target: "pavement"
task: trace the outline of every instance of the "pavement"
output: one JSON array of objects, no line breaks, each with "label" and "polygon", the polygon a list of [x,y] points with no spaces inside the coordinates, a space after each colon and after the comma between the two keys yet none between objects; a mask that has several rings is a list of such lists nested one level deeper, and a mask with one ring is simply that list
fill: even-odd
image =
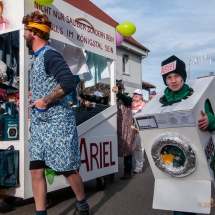
[{"label": "pavement", "polygon": [[[119,172],[115,174],[115,178],[114,182],[110,182],[106,184],[106,188],[102,191],[97,191],[96,180],[88,181],[84,183],[85,191],[87,200],[90,206],[90,215],[173,215],[173,212],[171,211],[158,210],[152,209],[153,194],[154,188],[154,178],[150,167],[147,158],[144,165],[143,172],[138,174],[133,174],[131,179],[122,181],[120,178],[123,174],[123,158],[119,158]],[[50,193],[50,204],[48,208],[48,215],[72,215],[76,206],[76,199],[72,189],[68,187],[54,192]],[[13,215],[35,215],[35,207],[33,198],[25,200],[21,199],[17,199],[13,204],[6,204],[0,199],[0,214]],[[211,215],[215,215],[215,207],[211,207]],[[215,199],[215,193],[212,185],[212,198]]]}]

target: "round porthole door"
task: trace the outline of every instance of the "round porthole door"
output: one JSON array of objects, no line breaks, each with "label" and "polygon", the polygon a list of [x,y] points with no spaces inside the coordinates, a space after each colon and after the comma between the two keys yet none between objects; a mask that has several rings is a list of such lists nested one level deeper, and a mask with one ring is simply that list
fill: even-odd
[{"label": "round porthole door", "polygon": [[196,156],[194,151],[189,144],[189,142],[185,139],[181,137],[174,134],[167,134],[162,136],[155,140],[152,146],[151,150],[151,154],[156,166],[168,175],[174,177],[183,177],[187,176],[191,174],[195,171],[197,161]]}]

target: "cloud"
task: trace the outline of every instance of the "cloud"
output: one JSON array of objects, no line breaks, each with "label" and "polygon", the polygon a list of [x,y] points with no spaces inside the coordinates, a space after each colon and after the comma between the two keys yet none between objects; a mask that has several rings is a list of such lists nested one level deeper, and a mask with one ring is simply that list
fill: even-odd
[{"label": "cloud", "polygon": [[113,0],[105,1],[93,0],[91,1],[119,23],[126,21],[132,21],[136,26],[137,30],[133,37],[139,42],[150,50],[148,57],[142,60],[143,80],[151,83],[156,86],[158,91],[162,89],[164,85],[160,72],[161,62],[173,54],[180,58],[186,63],[187,71],[190,71],[190,76],[192,80],[199,76],[208,75],[210,71],[215,71],[215,61],[210,64],[209,61],[197,65],[193,64],[189,65],[189,59],[193,59],[197,57],[215,52],[215,24],[214,26],[215,15],[214,11],[215,5],[215,1],[189,0],[190,1],[173,0],[152,0],[135,0],[131,1]]}]

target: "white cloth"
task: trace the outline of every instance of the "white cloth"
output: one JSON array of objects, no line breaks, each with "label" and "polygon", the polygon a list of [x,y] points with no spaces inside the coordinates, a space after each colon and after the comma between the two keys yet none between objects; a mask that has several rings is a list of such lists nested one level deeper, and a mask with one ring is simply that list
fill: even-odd
[{"label": "white cloth", "polygon": [[63,57],[63,55],[64,43],[56,40],[55,39],[51,39],[51,41],[50,46],[57,50]]},{"label": "white cloth", "polygon": [[93,94],[99,97],[102,97],[103,95],[101,92],[97,91],[96,90]]},{"label": "white cloth", "polygon": [[6,82],[8,78],[7,73],[7,68],[6,64],[2,61],[0,59],[0,82],[3,83],[1,82]]},{"label": "white cloth", "polygon": [[135,165],[135,169],[142,171],[143,166],[145,161],[144,156],[144,148],[142,143],[141,140],[139,133],[136,134],[136,139],[137,149],[134,153]]},{"label": "white cloth", "polygon": [[[135,164],[135,169],[141,171],[142,171],[143,166],[145,161],[144,156],[144,148],[140,138],[140,136],[138,132],[136,135],[137,150],[134,152],[133,156],[134,154]],[[141,112],[143,108],[145,105],[144,101],[141,106],[136,110],[132,109],[132,116],[133,116],[137,113]]]},{"label": "white cloth", "polygon": [[56,49],[63,57],[70,69],[73,74],[74,75],[78,75],[89,72],[89,71],[88,67],[86,63],[86,59],[84,55],[84,53],[82,49],[71,45],[66,44],[60,41],[54,40],[56,39],[51,39],[51,43],[50,46]]},{"label": "white cloth", "polygon": [[65,43],[65,47],[63,51],[63,56],[68,65],[70,69],[74,76],[75,75],[79,75],[88,72],[89,74],[89,71],[83,51],[81,48],[76,47],[66,44]]}]

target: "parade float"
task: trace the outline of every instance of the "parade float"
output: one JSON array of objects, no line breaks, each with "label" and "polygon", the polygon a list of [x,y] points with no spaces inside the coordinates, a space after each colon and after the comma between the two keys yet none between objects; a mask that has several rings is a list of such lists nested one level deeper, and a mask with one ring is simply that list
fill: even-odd
[{"label": "parade float", "polygon": [[[10,92],[19,94],[19,111],[15,114],[15,107],[3,99],[1,104],[4,104],[5,109],[1,115],[1,132],[0,151],[4,152],[0,158],[5,160],[1,167],[5,169],[5,177],[1,174],[0,194],[13,197],[19,197],[25,199],[32,197],[31,180],[29,164],[28,140],[30,133],[30,120],[28,117],[28,67],[31,61],[31,53],[26,47],[24,37],[24,27],[22,24],[22,19],[25,14],[38,10],[47,15],[52,22],[51,39],[61,42],[65,45],[87,51],[101,56],[109,60],[108,68],[110,75],[110,89],[115,84],[115,76],[116,46],[121,44],[119,36],[116,45],[116,29],[78,9],[66,2],[61,0],[49,1],[44,0],[39,2],[35,2],[31,0],[8,0],[3,2],[5,2],[3,14],[7,19],[8,24],[3,27],[0,31],[0,38],[4,42],[8,34],[12,42],[16,37],[16,58],[10,57],[14,63],[16,59],[16,68],[11,65],[7,64],[7,58],[2,61],[8,66],[2,65],[2,71],[8,75],[7,80],[2,80],[3,84],[2,89],[5,94]],[[114,104],[115,98],[113,93],[110,93],[111,106],[94,108],[95,113],[77,125],[81,155],[81,167],[79,171],[84,182],[101,177],[118,171],[118,150],[117,145],[116,114],[117,108]],[[45,173],[49,192],[70,186],[63,176],[54,175],[54,171],[45,168]],[[5,155],[10,156],[10,167]],[[15,178],[12,184],[10,181],[11,176]],[[14,82],[10,80],[16,80],[17,86],[14,86]],[[9,184],[5,183],[8,178]],[[5,51],[3,46],[1,51]],[[12,73],[7,71],[12,69]],[[13,55],[11,50],[11,57]]]}]

